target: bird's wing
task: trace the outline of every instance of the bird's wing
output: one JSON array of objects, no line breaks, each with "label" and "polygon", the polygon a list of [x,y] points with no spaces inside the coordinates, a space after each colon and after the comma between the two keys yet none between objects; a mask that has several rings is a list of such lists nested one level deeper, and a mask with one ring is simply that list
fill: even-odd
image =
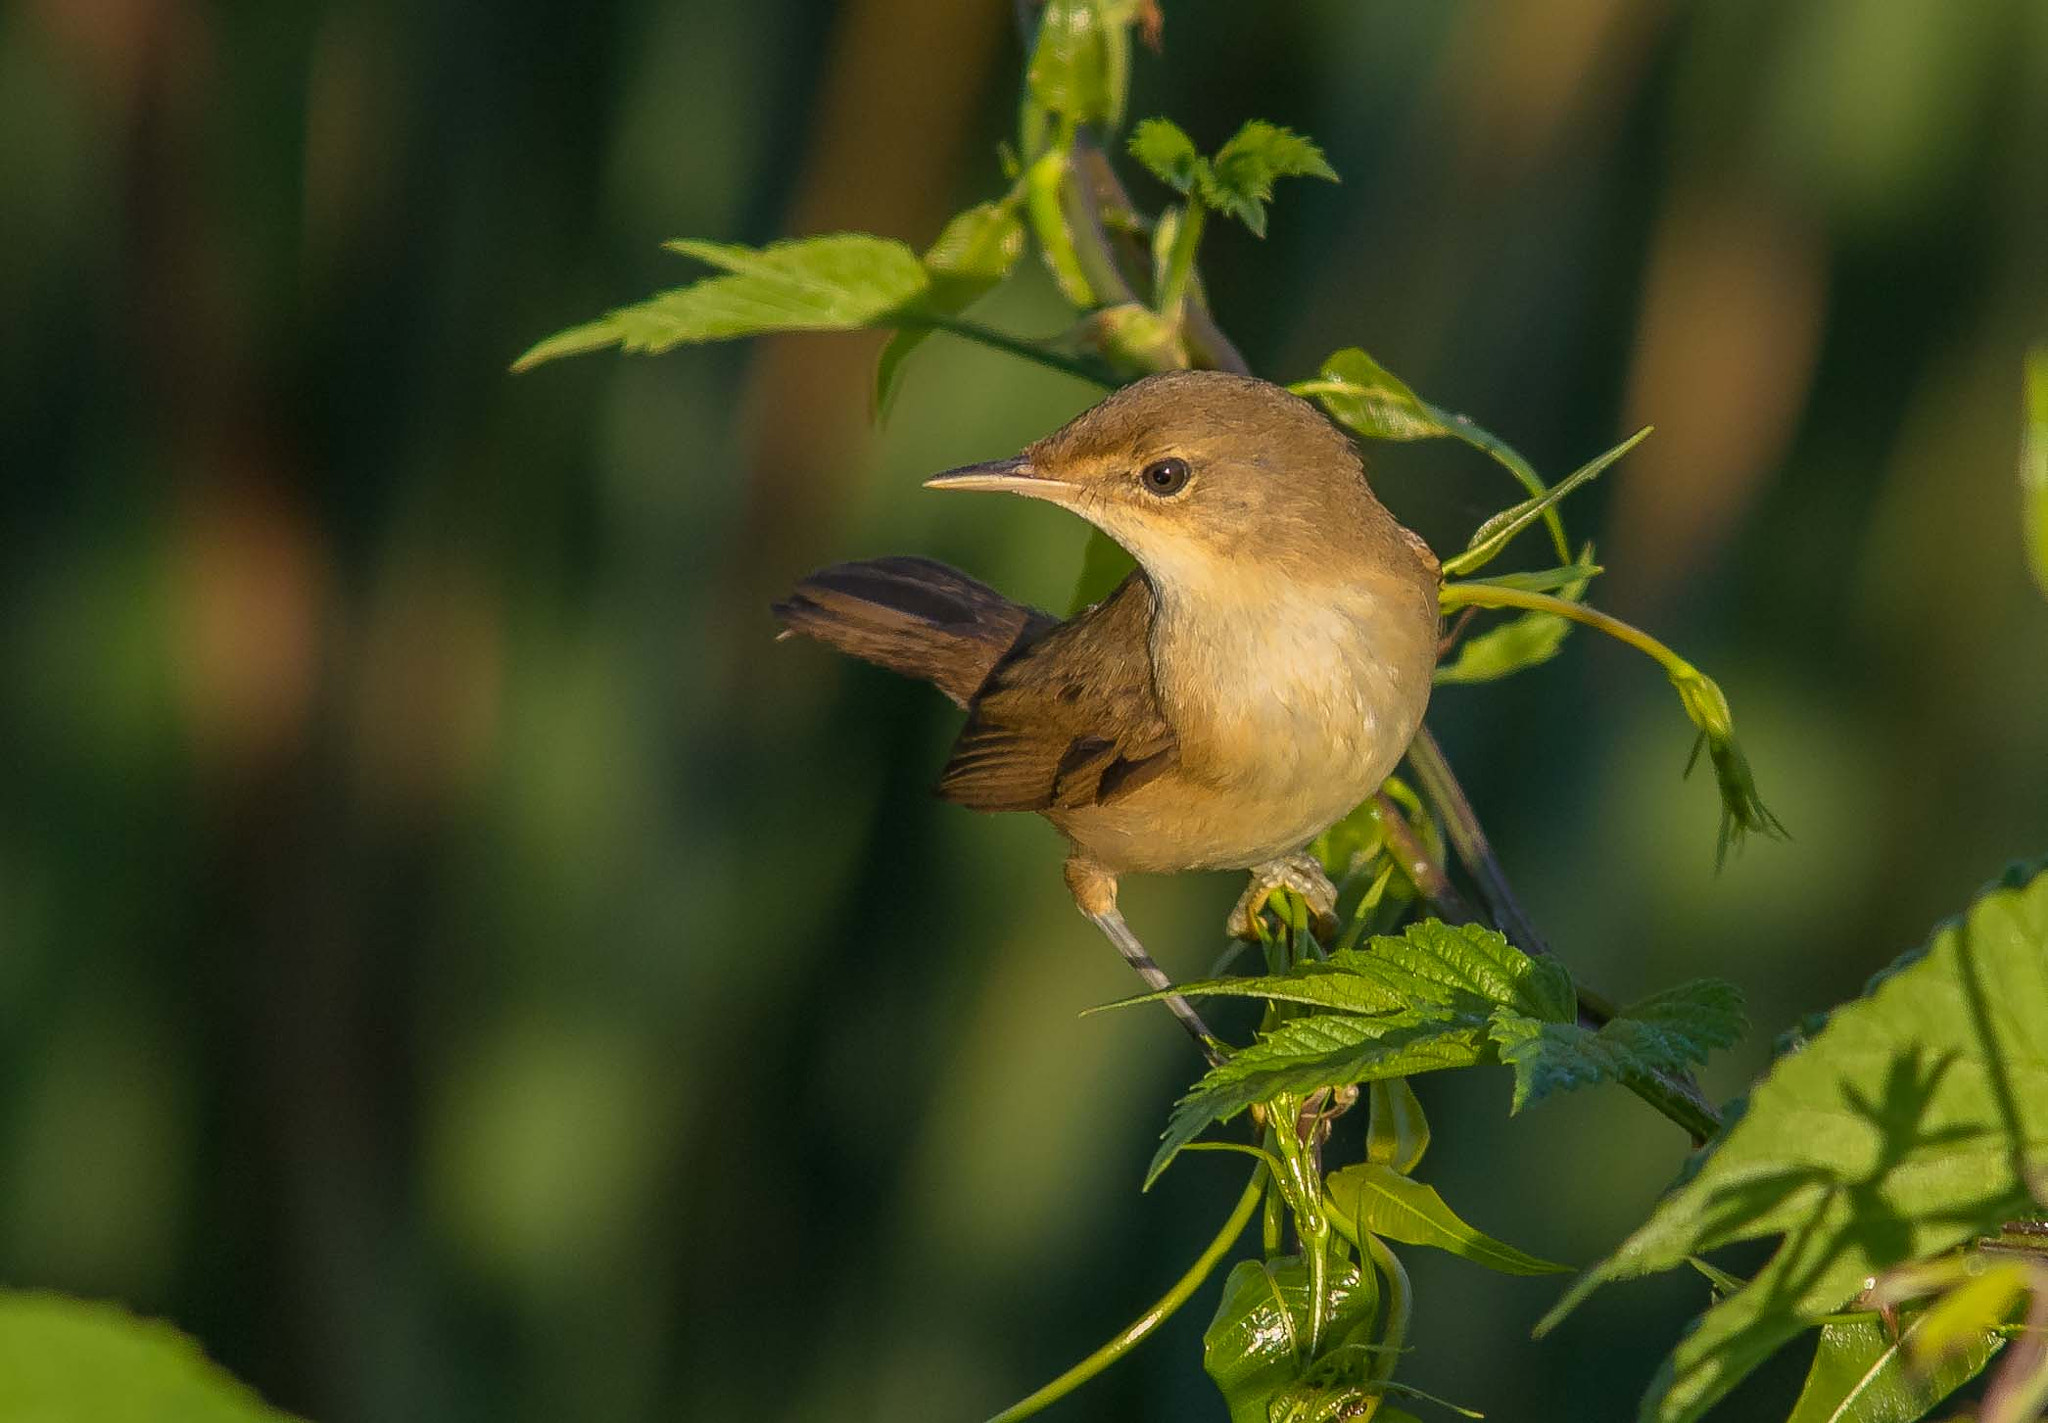
[{"label": "bird's wing", "polygon": [[1105,600],[1026,647],[995,669],[974,706],[937,787],[941,797],[980,811],[1068,809],[1111,801],[1172,768],[1178,762],[1179,744],[1157,701],[1150,669],[1149,641],[1154,595],[1140,573],[1134,573]]}]

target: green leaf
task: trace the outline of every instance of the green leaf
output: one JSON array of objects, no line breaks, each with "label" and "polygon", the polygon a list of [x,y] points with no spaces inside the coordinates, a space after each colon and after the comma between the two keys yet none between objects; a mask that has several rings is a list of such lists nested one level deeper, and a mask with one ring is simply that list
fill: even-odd
[{"label": "green leaf", "polygon": [[[1524,592],[1545,593],[1571,589],[1584,583],[1605,570],[1592,562],[1592,546],[1588,544],[1576,562],[1549,569],[1512,573],[1461,580],[1462,585],[1506,588]],[[1566,596],[1577,597],[1567,591]]]},{"label": "green leaf", "polygon": [[1145,1179],[1148,1188],[1178,1152],[1212,1123],[1228,1121],[1251,1106],[1283,1093],[1304,1094],[1325,1086],[1339,1086],[1445,1068],[1466,1067],[1489,1059],[1489,1046],[1482,1026],[1419,1011],[1374,1018],[1324,1014],[1287,1021],[1214,1068],[1176,1105]]},{"label": "green leaf", "polygon": [[1633,1004],[1594,1032],[1574,1022],[1540,1021],[1502,1010],[1495,1012],[1488,1031],[1502,1061],[1515,1070],[1514,1113],[1551,1094],[1606,1082],[1621,1082],[1663,1074],[1680,1075],[1705,1061],[1711,1050],[1732,1046],[1747,1031],[1739,990],[1724,981],[1700,978]]},{"label": "green leaf", "polygon": [[[922,305],[928,311],[949,316],[965,310],[1007,276],[1024,248],[1024,225],[1014,203],[983,202],[954,216],[921,259],[929,284]],[[931,328],[911,326],[896,331],[882,349],[877,365],[874,410],[878,418],[888,412],[899,384],[904,361],[931,333]]]},{"label": "green leaf", "polygon": [[1148,1187],[1179,1151],[1211,1123],[1224,1121],[1273,1096],[1495,1060],[1486,1029],[1500,1007],[1532,1019],[1570,1021],[1577,1007],[1569,974],[1553,959],[1534,959],[1509,945],[1500,934],[1476,925],[1451,926],[1432,919],[1409,925],[1400,936],[1374,936],[1363,949],[1341,949],[1288,975],[1204,981],[1180,986],[1182,994],[1273,997],[1338,1010],[1285,1021],[1208,1072],[1176,1106],[1146,1178]]},{"label": "green leaf", "polygon": [[930,305],[946,313],[961,312],[1007,277],[1024,248],[1024,225],[1015,205],[1008,202],[983,202],[954,215],[921,260],[929,275]]},{"label": "green leaf", "polygon": [[1380,854],[1385,844],[1385,833],[1378,800],[1374,798],[1362,802],[1343,818],[1328,828],[1311,843],[1309,850],[1333,878],[1340,881]]},{"label": "green leaf", "polygon": [[1170,120],[1154,117],[1142,121],[1135,127],[1128,145],[1130,153],[1163,183],[1183,195],[1195,192],[1210,179],[1208,164],[1200,155],[1190,137]]},{"label": "green leaf", "polygon": [[1387,1166],[1369,1161],[1331,1174],[1325,1183],[1338,1211],[1363,1230],[1397,1242],[1438,1248],[1495,1271],[1512,1275],[1569,1274],[1572,1268],[1535,1257],[1484,1234],[1463,1221],[1447,1205],[1435,1189]]},{"label": "green leaf", "polygon": [[[1437,684],[1468,684],[1495,680],[1539,665],[1555,657],[1573,624],[1558,614],[1530,611],[1461,643],[1455,662],[1438,668],[1433,678]],[[1485,581],[1536,592],[1558,591],[1559,596],[1576,601],[1582,599],[1592,576],[1600,570],[1590,565],[1591,548],[1589,544],[1579,564],[1534,574],[1510,575]],[[1560,576],[1570,579],[1562,583],[1549,581]]]},{"label": "green leaf", "polygon": [[1047,0],[1041,14],[1037,42],[1025,77],[1030,95],[1047,110],[1078,124],[1101,123],[1113,128],[1121,123],[1128,83],[1130,55],[1129,24],[1135,18],[1136,6],[1127,0]]},{"label": "green leaf", "polygon": [[2024,373],[2026,424],[2021,443],[2020,476],[2023,537],[2029,566],[2039,591],[2048,596],[2048,346],[2036,347],[2027,356]]},{"label": "green leaf", "polygon": [[1368,1161],[1388,1166],[1405,1175],[1413,1172],[1427,1150],[1431,1137],[1428,1121],[1412,1088],[1403,1077],[1373,1081],[1368,1088],[1368,1121],[1366,1151]]},{"label": "green leaf", "polygon": [[82,1301],[50,1293],[0,1291],[0,1418],[52,1423],[288,1423],[290,1416],[266,1405],[256,1393],[208,1360],[197,1343],[165,1323],[141,1319],[112,1304]]},{"label": "green leaf", "polygon": [[[1227,1277],[1219,1307],[1204,1335],[1204,1367],[1223,1394],[1233,1423],[1268,1423],[1270,1402],[1304,1377],[1317,1360],[1310,1356],[1310,1278],[1305,1263],[1296,1255],[1268,1261],[1241,1261]],[[1375,1320],[1377,1290],[1364,1288],[1356,1267],[1334,1273],[1327,1286],[1328,1317],[1323,1334],[1323,1357],[1367,1344]]]},{"label": "green leaf", "polygon": [[1444,562],[1443,571],[1447,576],[1467,574],[1491,561],[1523,530],[1543,516],[1545,512],[1579,487],[1597,476],[1651,433],[1651,427],[1646,427],[1583,466],[1539,495],[1517,504],[1485,521],[1474,534],[1465,551]]},{"label": "green leaf", "polygon": [[1212,208],[1237,218],[1257,236],[1265,235],[1265,205],[1271,200],[1274,181],[1282,177],[1308,176],[1335,182],[1339,179],[1317,146],[1307,138],[1263,120],[1251,120],[1212,157],[1201,195]]},{"label": "green leaf", "polygon": [[1910,1363],[1910,1352],[1924,1325],[1924,1316],[1911,1322],[1894,1341],[1878,1319],[1822,1326],[1813,1363],[1787,1423],[1915,1423],[1982,1370],[2004,1342],[1997,1334],[1981,1334],[1962,1352],[1945,1357],[1934,1369],[1924,1371]]},{"label": "green leaf", "polygon": [[1330,416],[1357,434],[1366,438],[1404,441],[1438,437],[1452,433],[1407,385],[1358,347],[1337,350],[1323,362],[1319,380],[1309,386]]},{"label": "green leaf", "polygon": [[672,249],[724,270],[725,274],[665,292],[539,342],[513,364],[520,372],[551,359],[616,346],[628,352],[656,354],[679,345],[780,331],[850,330],[890,325],[916,308],[929,289],[930,277],[923,263],[902,242],[863,234],[842,234],[776,243],[762,249],[682,240],[666,244]]},{"label": "green leaf", "polygon": [[1865,1281],[1896,1265],[1940,1253],[2027,1208],[2030,1184],[2048,1165],[2048,876],[2039,865],[2016,868],[1984,892],[1961,918],[1939,927],[1926,949],[1879,977],[1868,994],[1837,1009],[1804,1046],[1779,1058],[1696,1170],[1613,1255],[1587,1272],[1538,1328],[1548,1330],[1595,1287],[1682,1263],[1688,1255],[1744,1240],[1782,1235],[1782,1246],[1744,1288],[1712,1307],[1679,1343],[1644,1401],[1641,1417],[1660,1423],[1688,1423],[1705,1412],[1768,1355],[1858,1293]]},{"label": "green leaf", "polygon": [[1919,1318],[1908,1356],[1916,1365],[1923,1366],[1968,1352],[1982,1336],[2008,1321],[2025,1298],[2034,1279],[2026,1266],[2014,1260],[1991,1264],[1934,1300]]}]

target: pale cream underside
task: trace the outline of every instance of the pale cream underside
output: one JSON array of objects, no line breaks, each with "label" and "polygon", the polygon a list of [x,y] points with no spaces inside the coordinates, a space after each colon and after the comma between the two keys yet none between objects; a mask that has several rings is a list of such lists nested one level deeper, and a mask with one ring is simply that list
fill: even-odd
[{"label": "pale cream underside", "polygon": [[1199,563],[1163,570],[1146,560],[1160,598],[1151,647],[1159,696],[1181,747],[1176,770],[1107,803],[1051,816],[1080,851],[1113,873],[1245,868],[1294,852],[1373,793],[1399,760],[1420,722],[1430,687],[1437,629],[1433,595],[1425,605],[1412,586],[1304,585],[1243,568]]}]

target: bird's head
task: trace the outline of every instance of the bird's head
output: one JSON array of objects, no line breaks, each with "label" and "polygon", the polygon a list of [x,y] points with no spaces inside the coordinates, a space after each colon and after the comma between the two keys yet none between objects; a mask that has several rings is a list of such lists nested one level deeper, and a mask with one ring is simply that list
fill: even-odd
[{"label": "bird's head", "polygon": [[1013,458],[951,470],[926,481],[932,488],[1002,490],[1068,507],[1121,544],[1163,586],[1187,586],[1279,574],[1304,581],[1349,577],[1360,563],[1398,565],[1402,573],[1435,575],[1434,561],[1392,518],[1369,490],[1356,451],[1347,437],[1308,402],[1264,381],[1209,370],[1155,375],[1120,390]]}]

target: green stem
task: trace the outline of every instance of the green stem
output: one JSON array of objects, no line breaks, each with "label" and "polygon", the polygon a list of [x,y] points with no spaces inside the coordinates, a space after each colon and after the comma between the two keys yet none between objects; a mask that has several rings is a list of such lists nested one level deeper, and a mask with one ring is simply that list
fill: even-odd
[{"label": "green stem", "polygon": [[1699,677],[1698,670],[1660,641],[1632,625],[1580,603],[1548,594],[1530,592],[1477,581],[1455,581],[1444,584],[1439,591],[1440,606],[1446,611],[1463,606],[1521,609],[1548,613],[1585,624],[1631,646],[1658,662],[1675,680]]},{"label": "green stem", "polygon": [[1051,350],[1039,344],[969,319],[934,314],[905,317],[904,328],[922,328],[943,331],[1065,374],[1111,389],[1123,384],[1105,365],[1082,358]]},{"label": "green stem", "polygon": [[1264,1193],[1265,1167],[1254,1173],[1219,1232],[1182,1277],[1145,1313],[1095,1352],[1031,1395],[990,1418],[987,1423],[1015,1423],[1036,1413],[1083,1384],[1124,1356],[1177,1310],[1199,1288],[1245,1230]]},{"label": "green stem", "polygon": [[1076,251],[1072,231],[1060,199],[1071,165],[1076,126],[1071,118],[1062,117],[1053,145],[1029,164],[1025,173],[1027,215],[1061,292],[1074,306],[1086,312],[1098,303]]},{"label": "green stem", "polygon": [[1179,222],[1155,299],[1155,309],[1165,319],[1176,322],[1181,320],[1197,252],[1205,224],[1206,208],[1199,197],[1189,194]]}]

